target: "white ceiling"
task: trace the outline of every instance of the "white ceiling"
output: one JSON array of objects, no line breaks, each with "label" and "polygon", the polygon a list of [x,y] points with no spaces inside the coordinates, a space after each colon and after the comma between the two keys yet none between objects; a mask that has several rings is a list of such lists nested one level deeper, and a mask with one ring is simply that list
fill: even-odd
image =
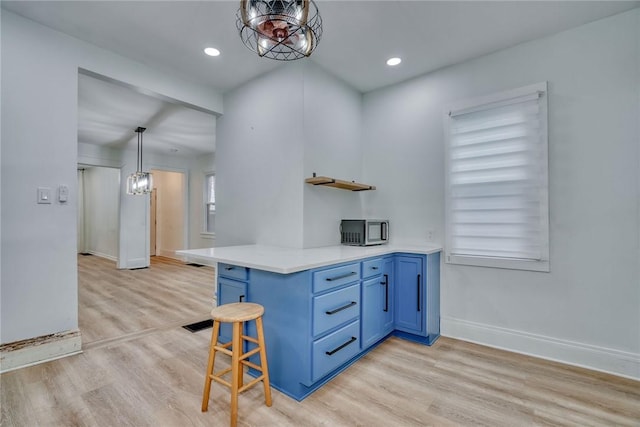
[{"label": "white ceiling", "polygon": [[[396,83],[415,76],[531,40],[549,35],[639,6],[637,1],[347,1],[316,0],[323,22],[323,37],[310,59],[359,90],[365,92]],[[153,67],[226,92],[257,76],[283,65],[281,62],[259,57],[242,45],[235,23],[239,1],[3,1],[2,7],[45,25]],[[145,145],[155,146],[154,138],[161,142],[160,150],[192,146],[195,151],[214,149],[210,138],[208,143],[198,135],[210,118],[204,113],[187,111],[182,107],[146,98],[141,94],[110,90],[99,82],[81,79],[80,96],[80,141],[116,145],[125,143],[126,134],[146,120],[154,123],[145,134]],[[215,58],[204,55],[202,50],[208,46],[218,47],[223,53]],[[400,56],[404,61],[395,68],[386,67],[385,60],[392,56]]]},{"label": "white ceiling", "polygon": [[133,131],[139,126],[148,128],[143,134],[143,144],[144,152],[151,151],[172,155],[190,156],[214,152],[216,119],[213,115],[140,93],[132,89],[83,74],[79,74],[78,85],[78,142],[104,146],[116,149],[124,148],[137,149],[137,134]]}]

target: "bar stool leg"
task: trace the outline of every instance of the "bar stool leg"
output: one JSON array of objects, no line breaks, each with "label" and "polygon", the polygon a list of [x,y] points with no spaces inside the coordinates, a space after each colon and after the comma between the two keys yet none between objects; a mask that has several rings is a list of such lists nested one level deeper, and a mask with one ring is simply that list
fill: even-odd
[{"label": "bar stool leg", "polygon": [[238,396],[240,373],[241,375],[240,357],[242,352],[241,345],[242,345],[241,330],[242,322],[233,322],[232,353],[232,370],[231,405],[231,418],[230,423],[231,427],[235,427],[237,425],[238,411]]},{"label": "bar stool leg", "polygon": [[267,361],[265,341],[263,330],[262,316],[256,319],[256,326],[258,338],[260,349],[260,361],[262,372],[264,376],[263,381],[265,400],[266,406],[270,407],[272,404],[270,384],[269,377]]},{"label": "bar stool leg", "polygon": [[210,395],[211,384],[212,380],[211,377],[213,374],[215,355],[216,352],[215,347],[217,343],[219,335],[220,325],[219,321],[214,321],[213,324],[212,336],[210,346],[207,369],[206,373],[205,380],[203,395],[202,408],[202,412],[206,412],[208,410],[208,406]]}]

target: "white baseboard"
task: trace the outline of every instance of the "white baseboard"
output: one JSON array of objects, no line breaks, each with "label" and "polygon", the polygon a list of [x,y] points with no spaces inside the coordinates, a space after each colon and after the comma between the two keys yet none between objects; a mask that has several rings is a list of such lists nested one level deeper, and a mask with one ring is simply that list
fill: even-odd
[{"label": "white baseboard", "polygon": [[442,316],[441,321],[441,335],[466,341],[559,362],[571,365],[608,373],[640,381],[640,354],[632,353],[535,334]]},{"label": "white baseboard", "polygon": [[125,269],[133,269],[144,268],[149,267],[149,262],[147,258],[135,258],[126,261],[126,266],[122,267]]},{"label": "white baseboard", "polygon": [[103,258],[108,259],[112,261],[117,262],[117,257],[99,252],[95,251],[87,251],[87,253]]},{"label": "white baseboard", "polygon": [[6,372],[41,363],[81,353],[81,335],[79,330],[74,330],[44,336],[11,343],[3,344],[0,347],[0,373]]},{"label": "white baseboard", "polygon": [[182,257],[178,256],[173,250],[159,249],[156,253],[157,256],[161,256],[164,257],[178,260],[182,261]]}]

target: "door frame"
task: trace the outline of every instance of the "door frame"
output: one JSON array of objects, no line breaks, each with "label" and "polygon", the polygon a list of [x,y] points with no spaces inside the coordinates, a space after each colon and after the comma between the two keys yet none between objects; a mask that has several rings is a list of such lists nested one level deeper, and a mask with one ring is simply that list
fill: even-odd
[{"label": "door frame", "polygon": [[[184,168],[170,167],[165,165],[161,165],[153,163],[149,163],[148,168],[152,174],[154,170],[162,172],[170,172],[181,173],[183,177],[182,192],[183,220],[183,248],[189,248],[190,237],[189,234],[190,217],[189,194],[189,170]],[[156,189],[154,183],[154,190]],[[150,236],[148,240],[150,241]]]},{"label": "door frame", "polygon": [[[111,160],[105,159],[95,159],[79,156],[78,159],[77,166],[78,170],[84,168],[99,167],[113,169],[117,169],[119,178],[118,187],[121,188],[122,176],[122,166]],[[82,205],[83,212],[82,237],[83,240],[82,245],[83,251],[86,251],[86,223],[84,210],[86,206],[84,194],[83,196]],[[119,230],[116,237],[116,252],[117,250],[116,261],[117,265],[120,265],[122,253],[120,245],[120,235]],[[122,204],[121,206],[120,194],[116,200],[118,213],[116,229],[120,230],[121,226]],[[78,211],[76,211],[76,227],[78,227],[80,219],[79,220]],[[83,184],[83,192],[84,190],[84,182]]]}]

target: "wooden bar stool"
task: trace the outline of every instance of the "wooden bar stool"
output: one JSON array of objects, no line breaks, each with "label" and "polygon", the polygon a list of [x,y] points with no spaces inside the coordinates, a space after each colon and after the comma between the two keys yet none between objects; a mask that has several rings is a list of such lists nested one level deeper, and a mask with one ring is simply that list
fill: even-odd
[{"label": "wooden bar stool", "polygon": [[[203,394],[202,411],[207,412],[212,379],[231,388],[231,419],[230,423],[232,427],[237,425],[238,407],[238,394],[262,381],[264,386],[265,404],[270,407],[272,403],[262,319],[264,311],[263,306],[253,303],[232,303],[219,306],[210,311],[213,322],[213,328]],[[218,351],[231,356],[231,366],[219,372],[214,372],[215,355]],[[221,322],[233,324],[232,341],[222,344],[218,343]],[[243,334],[242,330],[244,323],[255,319],[257,332],[257,339]],[[261,372],[261,375],[253,379],[247,384],[243,384],[243,365]],[[259,352],[260,356],[260,367],[246,359]],[[256,347],[243,353],[244,340],[258,345]],[[221,378],[231,371],[231,382]]]}]

